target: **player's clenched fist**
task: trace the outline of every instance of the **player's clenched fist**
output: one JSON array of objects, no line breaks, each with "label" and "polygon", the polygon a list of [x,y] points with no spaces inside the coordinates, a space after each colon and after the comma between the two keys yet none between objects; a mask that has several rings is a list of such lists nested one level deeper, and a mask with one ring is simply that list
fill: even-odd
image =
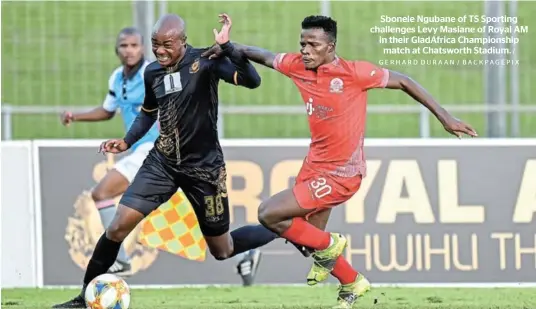
[{"label": "player's clenched fist", "polygon": [[71,124],[74,120],[73,113],[69,112],[63,112],[60,116],[61,123],[65,126],[67,126]]},{"label": "player's clenched fist", "polygon": [[120,153],[126,151],[129,147],[127,143],[122,139],[112,139],[102,143],[100,147],[98,152],[105,154],[106,153],[113,153],[115,154]]}]

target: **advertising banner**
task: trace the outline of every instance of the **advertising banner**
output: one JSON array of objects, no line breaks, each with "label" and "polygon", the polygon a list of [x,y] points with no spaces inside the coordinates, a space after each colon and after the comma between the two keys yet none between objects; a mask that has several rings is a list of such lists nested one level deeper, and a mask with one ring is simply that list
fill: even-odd
[{"label": "advertising banner", "polygon": [[[349,201],[333,210],[327,229],[346,234],[350,242],[345,254],[357,269],[367,275],[371,282],[396,284],[419,283],[503,283],[536,282],[536,145],[462,145],[392,145],[366,146],[368,172],[359,192]],[[72,146],[59,144],[38,147],[43,246],[43,285],[70,285],[79,284],[95,243],[103,229],[89,192],[118,158],[96,154],[96,146]],[[160,240],[150,241],[143,222],[125,241],[126,249],[132,256],[134,273],[129,280],[129,284],[237,284],[241,282],[235,271],[236,260],[216,261],[210,255],[195,223],[191,221],[191,210],[182,192],[159,209],[159,215],[174,208],[189,234],[180,239],[174,252],[159,245]],[[232,213],[232,227],[257,223],[257,209],[261,201],[280,191],[291,187],[307,152],[307,144],[244,144],[224,144],[228,176],[227,183]],[[313,260],[303,258],[294,247],[279,239],[264,247],[257,283],[302,283]]]}]

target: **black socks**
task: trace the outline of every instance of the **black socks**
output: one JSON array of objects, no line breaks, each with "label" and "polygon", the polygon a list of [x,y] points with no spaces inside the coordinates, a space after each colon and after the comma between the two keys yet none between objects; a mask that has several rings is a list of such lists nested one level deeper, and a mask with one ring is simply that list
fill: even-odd
[{"label": "black socks", "polygon": [[106,273],[116,260],[121,244],[120,242],[116,242],[111,240],[106,237],[106,232],[100,238],[96,245],[92,256],[88,264],[84,278],[83,282],[85,287],[89,282],[98,276],[102,274]]},{"label": "black socks", "polygon": [[250,225],[244,226],[234,230],[230,233],[233,240],[234,250],[232,256],[236,255],[249,250],[257,248],[269,243],[279,237],[279,236],[262,225]]}]

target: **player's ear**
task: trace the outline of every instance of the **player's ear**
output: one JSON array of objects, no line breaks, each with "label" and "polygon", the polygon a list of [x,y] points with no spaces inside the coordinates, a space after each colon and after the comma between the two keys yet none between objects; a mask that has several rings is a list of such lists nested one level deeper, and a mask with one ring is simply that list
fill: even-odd
[{"label": "player's ear", "polygon": [[119,47],[115,46],[115,53],[118,57],[119,53],[118,48]]},{"label": "player's ear", "polygon": [[328,52],[334,52],[336,44],[335,42],[330,42],[328,46]]}]

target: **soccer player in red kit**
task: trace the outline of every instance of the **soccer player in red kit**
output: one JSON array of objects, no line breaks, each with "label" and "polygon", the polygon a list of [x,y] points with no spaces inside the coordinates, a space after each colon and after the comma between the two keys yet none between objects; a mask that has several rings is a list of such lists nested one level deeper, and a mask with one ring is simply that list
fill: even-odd
[{"label": "soccer player in red kit", "polygon": [[[307,278],[309,286],[327,279],[330,273],[340,281],[341,285],[338,296],[338,308],[351,308],[358,298],[370,289],[370,283],[347,262],[342,255],[348,241],[342,234],[324,232],[331,208],[347,201],[357,192],[366,173],[366,166],[363,145],[365,135],[367,91],[376,88],[400,89],[428,108],[437,118],[448,132],[459,137],[464,134],[476,137],[476,132],[468,125],[453,117],[437,103],[422,87],[405,75],[380,67],[365,61],[350,61],[338,57],[335,52],[337,32],[337,22],[324,16],[310,16],[303,19],[299,53],[274,53],[255,47],[234,44],[236,51],[248,59],[274,69],[293,80],[300,92],[308,115],[311,137],[310,148],[293,188],[280,192],[262,203],[259,208],[258,219],[262,224],[290,242],[313,250],[314,264]],[[216,46],[204,54],[217,57],[219,52]]]}]

